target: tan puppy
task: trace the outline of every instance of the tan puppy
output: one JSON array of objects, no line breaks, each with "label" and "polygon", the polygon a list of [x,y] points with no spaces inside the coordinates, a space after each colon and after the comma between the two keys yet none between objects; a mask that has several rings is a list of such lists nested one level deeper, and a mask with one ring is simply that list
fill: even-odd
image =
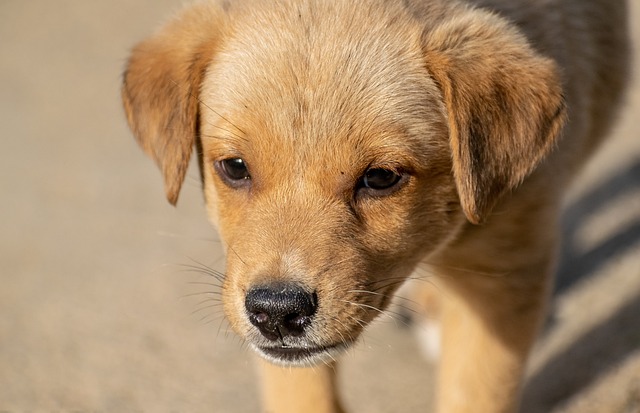
[{"label": "tan puppy", "polygon": [[189,7],[159,32],[135,48],[124,75],[123,98],[128,120],[140,144],[162,169],[168,200],[175,204],[194,146],[198,153],[210,219],[217,225],[228,251],[223,300],[226,314],[236,332],[264,359],[264,410],[276,413],[341,412],[334,390],[333,362],[387,305],[395,291],[420,262],[431,265],[446,298],[440,305],[443,332],[438,411],[442,413],[495,413],[516,411],[521,380],[528,353],[542,320],[557,252],[559,203],[570,178],[609,128],[627,76],[625,5],[618,0],[514,0],[466,2],[450,0],[220,0]]}]

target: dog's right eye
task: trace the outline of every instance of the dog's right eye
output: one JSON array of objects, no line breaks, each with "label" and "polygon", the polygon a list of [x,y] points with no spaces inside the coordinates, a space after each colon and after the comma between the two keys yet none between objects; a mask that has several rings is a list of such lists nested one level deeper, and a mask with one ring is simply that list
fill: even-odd
[{"label": "dog's right eye", "polygon": [[229,158],[215,162],[215,169],[219,176],[229,185],[233,187],[239,187],[245,185],[251,178],[246,164],[242,158]]}]

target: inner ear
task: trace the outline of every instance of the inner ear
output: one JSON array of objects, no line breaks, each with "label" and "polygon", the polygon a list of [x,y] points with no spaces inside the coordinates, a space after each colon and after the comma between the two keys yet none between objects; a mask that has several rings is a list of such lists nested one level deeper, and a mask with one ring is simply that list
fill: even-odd
[{"label": "inner ear", "polygon": [[423,37],[424,57],[428,68],[442,92],[448,118],[449,136],[453,162],[453,171],[463,210],[471,223],[483,222],[501,197],[521,183],[551,150],[559,135],[565,118],[565,109],[560,78],[555,63],[535,52],[515,26],[499,17],[480,10],[465,9],[451,19],[425,32]]}]

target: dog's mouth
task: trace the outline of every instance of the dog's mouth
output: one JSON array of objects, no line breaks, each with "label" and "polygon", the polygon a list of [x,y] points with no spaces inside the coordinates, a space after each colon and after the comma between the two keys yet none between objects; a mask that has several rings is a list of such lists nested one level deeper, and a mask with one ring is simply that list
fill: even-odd
[{"label": "dog's mouth", "polygon": [[349,347],[349,343],[338,343],[330,345],[307,347],[288,346],[284,345],[274,346],[264,346],[252,345],[255,351],[272,363],[288,366],[309,366],[317,364],[328,359],[334,359],[335,355],[345,350]]}]

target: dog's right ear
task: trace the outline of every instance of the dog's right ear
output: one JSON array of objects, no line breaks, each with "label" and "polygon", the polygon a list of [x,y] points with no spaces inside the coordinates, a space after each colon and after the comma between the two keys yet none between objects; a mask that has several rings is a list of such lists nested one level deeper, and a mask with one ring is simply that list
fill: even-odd
[{"label": "dog's right ear", "polygon": [[186,9],[154,35],[137,45],[133,50],[123,75],[122,98],[128,122],[137,140],[147,154],[153,158],[162,171],[166,195],[170,203],[175,205],[187,170],[190,157],[198,131],[200,86],[206,70],[219,41],[222,29],[222,10],[211,4],[201,4]]}]

